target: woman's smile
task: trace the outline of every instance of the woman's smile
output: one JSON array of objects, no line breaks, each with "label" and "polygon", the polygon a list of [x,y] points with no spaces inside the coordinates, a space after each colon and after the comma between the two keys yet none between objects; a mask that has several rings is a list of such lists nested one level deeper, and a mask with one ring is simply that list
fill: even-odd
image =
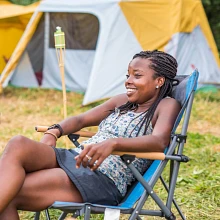
[{"label": "woman's smile", "polygon": [[134,94],[137,90],[136,88],[132,88],[128,87],[126,88],[127,90],[127,95],[130,96]]}]

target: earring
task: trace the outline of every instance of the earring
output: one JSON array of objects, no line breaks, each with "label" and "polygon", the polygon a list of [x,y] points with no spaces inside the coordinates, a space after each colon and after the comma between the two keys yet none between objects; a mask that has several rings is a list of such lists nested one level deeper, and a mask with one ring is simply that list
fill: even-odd
[{"label": "earring", "polygon": [[156,88],[157,89],[160,87],[157,85]]}]

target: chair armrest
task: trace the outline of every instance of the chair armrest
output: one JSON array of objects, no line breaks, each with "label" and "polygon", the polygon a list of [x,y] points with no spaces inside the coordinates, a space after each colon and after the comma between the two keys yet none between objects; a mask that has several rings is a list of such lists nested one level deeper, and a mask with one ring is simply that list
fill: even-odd
[{"label": "chair armrest", "polygon": [[48,126],[35,126],[35,130],[38,132],[46,132],[48,128]]},{"label": "chair armrest", "polygon": [[117,151],[113,151],[112,154],[115,155],[121,156],[126,154],[127,155],[133,155],[138,158],[141,158],[155,160],[164,160],[165,158],[165,154],[161,152],[146,152],[148,153],[142,152],[129,152]]}]

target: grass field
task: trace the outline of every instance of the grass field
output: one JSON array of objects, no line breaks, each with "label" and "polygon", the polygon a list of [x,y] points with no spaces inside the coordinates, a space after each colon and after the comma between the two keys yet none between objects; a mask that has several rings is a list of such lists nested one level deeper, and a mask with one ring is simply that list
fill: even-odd
[{"label": "grass field", "polygon": [[[190,162],[182,164],[176,190],[176,198],[187,218],[194,220],[212,219],[216,220],[220,219],[220,116],[219,112],[220,98],[220,91],[213,93],[198,93],[196,94],[191,116],[187,141],[184,153],[190,157]],[[34,127],[37,125],[50,125],[63,119],[62,109],[63,105],[62,100],[62,92],[54,90],[32,89],[26,89],[7,87],[0,97],[0,154],[4,149],[5,145],[12,136],[20,134],[39,141],[43,134],[35,132]],[[69,116],[83,112],[96,105],[98,103],[84,107],[81,106],[83,95],[70,92],[72,93],[67,93],[67,111]],[[33,219],[33,213],[27,212],[20,212],[21,219]],[[165,192],[163,192],[160,183],[155,187],[155,191],[160,193],[163,198],[165,197]],[[65,141],[61,138],[57,145],[61,147],[65,146]],[[145,206],[154,207],[153,201],[149,201]],[[57,219],[57,212],[52,212],[52,219]],[[163,177],[167,178],[167,169]],[[96,219],[102,219],[102,216],[98,216]],[[123,216],[122,219],[127,219],[127,216]],[[158,219],[156,218],[145,218],[142,219]],[[72,147],[71,142],[68,147]]]}]

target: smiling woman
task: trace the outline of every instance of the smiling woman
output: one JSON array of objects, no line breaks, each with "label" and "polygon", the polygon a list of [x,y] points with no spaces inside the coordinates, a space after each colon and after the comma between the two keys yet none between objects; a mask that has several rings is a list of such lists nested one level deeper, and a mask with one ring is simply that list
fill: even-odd
[{"label": "smiling woman", "polygon": [[[142,125],[146,124],[145,128],[148,126],[153,116],[155,110],[157,106],[162,99],[166,97],[171,97],[172,87],[178,84],[178,81],[174,78],[176,75],[177,67],[177,63],[175,59],[169,54],[158,51],[144,51],[135,55],[129,65],[127,79],[125,83],[127,90],[128,101],[125,106],[121,106],[121,111],[124,107],[126,110],[129,109],[135,110],[141,112],[145,112],[145,118],[142,123]],[[136,94],[136,100],[134,99]]]},{"label": "smiling woman", "polygon": [[[119,156],[112,155],[112,151],[147,152],[163,152],[170,140],[170,133],[177,115],[180,109],[179,103],[170,96],[173,86],[178,83],[174,80],[177,70],[177,64],[175,59],[168,54],[160,51],[142,51],[134,56],[128,67],[128,75],[125,83],[127,94],[120,94],[110,99],[104,103],[90,110],[79,115],[70,117],[50,127],[39,143],[22,136],[13,137],[8,143],[0,160],[0,193],[1,197],[0,208],[0,219],[18,219],[17,210],[26,210],[37,211],[45,209],[55,201],[89,202],[99,204],[117,205],[126,193],[128,187],[134,180],[133,174],[124,164]],[[93,137],[82,143],[87,148],[79,147],[73,150],[60,149],[55,147],[57,138],[67,134],[75,132],[85,127],[93,126],[99,124],[99,130]],[[133,162],[134,166],[142,173],[148,168],[152,161],[140,158]]]}]

